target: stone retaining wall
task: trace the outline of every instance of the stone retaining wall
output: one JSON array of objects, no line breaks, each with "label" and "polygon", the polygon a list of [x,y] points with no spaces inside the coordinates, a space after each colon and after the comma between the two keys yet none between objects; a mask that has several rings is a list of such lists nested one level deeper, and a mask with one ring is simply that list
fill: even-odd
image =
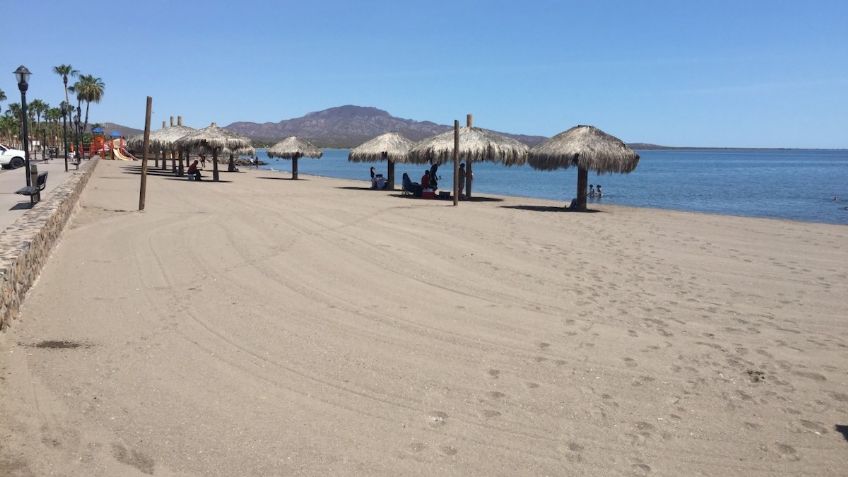
[{"label": "stone retaining wall", "polygon": [[35,281],[69,218],[75,210],[79,197],[97,164],[98,159],[83,162],[78,171],[72,171],[71,175],[60,185],[50,190],[50,194],[32,209],[28,210],[11,225],[0,233],[0,330],[5,329],[17,316],[26,293]]}]

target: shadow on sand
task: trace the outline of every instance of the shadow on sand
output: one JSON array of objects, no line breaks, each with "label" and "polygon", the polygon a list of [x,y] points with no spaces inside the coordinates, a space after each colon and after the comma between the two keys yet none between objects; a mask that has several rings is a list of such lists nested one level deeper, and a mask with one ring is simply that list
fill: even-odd
[{"label": "shadow on sand", "polygon": [[564,206],[519,205],[510,206],[504,205],[502,208],[540,212],[549,212],[572,213],[598,213],[603,211],[592,209],[588,209],[581,211],[572,210]]},{"label": "shadow on sand", "polygon": [[375,191],[384,191],[389,192],[392,190],[388,189],[375,189],[370,187],[364,186],[338,186],[334,187],[337,189],[348,190],[352,190]]},{"label": "shadow on sand", "polygon": [[835,425],[835,430],[841,434],[846,441],[848,441],[848,425],[837,425],[839,424]]},{"label": "shadow on sand", "polygon": [[299,182],[302,181],[310,181],[307,179],[302,178],[294,179],[290,177],[279,177],[261,176],[257,176],[257,179],[276,180],[283,180]]},{"label": "shadow on sand", "polygon": [[13,206],[9,209],[10,211],[19,210],[25,210],[32,209],[34,205],[30,202],[19,202]]},{"label": "shadow on sand", "polygon": [[[458,202],[463,203],[473,202],[471,203],[480,202],[480,203],[487,202],[503,202],[504,199],[492,197],[473,197],[470,199],[462,199]],[[403,193],[393,193],[388,195],[392,197],[414,199],[422,199],[411,194],[404,195]],[[444,202],[450,202],[454,201],[452,196],[449,198],[443,199],[439,198],[435,199],[423,199],[421,200]]]}]

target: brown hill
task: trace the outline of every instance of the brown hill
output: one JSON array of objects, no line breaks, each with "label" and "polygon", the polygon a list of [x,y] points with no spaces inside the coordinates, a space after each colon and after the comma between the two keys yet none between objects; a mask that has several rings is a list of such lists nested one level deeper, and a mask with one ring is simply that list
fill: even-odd
[{"label": "brown hill", "polygon": [[[394,117],[387,112],[373,107],[346,105],[307,114],[301,117],[285,120],[275,123],[236,122],[226,126],[227,129],[259,141],[272,142],[288,136],[296,136],[308,139],[321,147],[338,147],[342,148],[353,147],[385,132],[397,132],[412,140],[416,141],[449,130],[450,126],[437,124],[429,121],[419,121]],[[504,134],[532,146],[544,140],[543,136],[535,136]]]}]

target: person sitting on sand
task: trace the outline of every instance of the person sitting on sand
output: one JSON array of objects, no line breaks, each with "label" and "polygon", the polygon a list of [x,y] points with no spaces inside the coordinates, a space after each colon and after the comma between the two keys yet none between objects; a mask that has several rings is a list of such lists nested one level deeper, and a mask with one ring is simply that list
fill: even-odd
[{"label": "person sitting on sand", "polygon": [[425,170],[424,174],[421,179],[420,183],[423,189],[429,189],[430,187],[430,172],[429,170]]},{"label": "person sitting on sand", "polygon": [[198,160],[195,160],[189,167],[187,171],[187,174],[191,180],[192,176],[195,180],[201,180],[201,176],[200,171],[198,167]]},{"label": "person sitting on sand", "polygon": [[408,175],[405,171],[402,176],[402,184],[403,190],[412,193],[414,197],[421,197],[422,193],[422,188],[420,184],[412,182]]},{"label": "person sitting on sand", "polygon": [[588,197],[590,198],[594,198],[596,194],[593,183],[589,185]]}]

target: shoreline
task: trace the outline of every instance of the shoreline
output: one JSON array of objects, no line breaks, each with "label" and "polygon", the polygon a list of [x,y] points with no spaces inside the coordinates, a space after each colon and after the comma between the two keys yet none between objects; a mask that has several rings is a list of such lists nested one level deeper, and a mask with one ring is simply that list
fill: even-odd
[{"label": "shoreline", "polygon": [[[848,226],[848,211],[846,211],[846,223],[838,223],[818,221],[795,220],[781,217],[777,217],[742,215],[684,209],[643,206],[616,204],[608,203],[588,202],[587,205],[592,211],[592,206],[597,206],[626,209],[651,210],[689,214],[747,219],[754,219],[783,222],[795,224],[807,224],[830,225],[840,227]],[[483,196],[490,196],[496,198],[507,199],[527,199],[537,201],[546,201],[555,204],[561,204],[564,202],[553,199],[519,195],[511,195],[482,192]],[[299,175],[303,177],[319,177],[324,179],[344,181],[350,181],[359,182],[367,185],[370,181],[358,179],[349,179],[340,177],[299,172]],[[264,171],[285,174],[290,174],[290,171],[274,169],[264,169],[260,168],[259,171]],[[394,192],[401,192],[401,189],[396,188]],[[252,168],[248,170],[257,171]],[[480,194],[479,191],[474,194]]]}]

